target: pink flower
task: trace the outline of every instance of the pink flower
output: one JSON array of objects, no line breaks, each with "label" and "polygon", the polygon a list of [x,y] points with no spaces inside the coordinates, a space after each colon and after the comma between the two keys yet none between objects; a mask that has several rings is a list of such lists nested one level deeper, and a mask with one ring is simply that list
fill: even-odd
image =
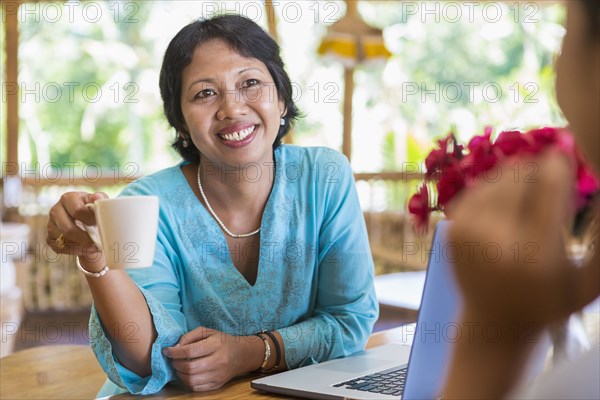
[{"label": "pink flower", "polygon": [[[565,129],[557,129],[556,136],[554,144],[557,149],[570,156],[575,158],[577,150],[574,136],[571,132]],[[583,161],[583,158],[580,159]]]},{"label": "pink flower", "polygon": [[517,131],[502,131],[498,136],[494,143],[494,150],[501,152],[503,156],[511,156],[519,152],[526,151],[529,147],[529,143],[521,132]]},{"label": "pink flower", "polygon": [[437,184],[438,194],[438,205],[441,209],[465,186],[465,177],[460,164],[457,161],[456,163],[449,165],[443,172]]},{"label": "pink flower", "polygon": [[425,161],[427,169],[425,177],[426,182],[435,182],[437,191],[437,204],[430,206],[428,189],[425,182],[409,201],[409,212],[414,215],[416,227],[422,230],[427,228],[430,213],[435,210],[446,211],[452,199],[475,180],[486,176],[487,172],[498,165],[500,161],[509,157],[517,158],[522,155],[528,157],[535,155],[547,150],[556,150],[570,158],[575,166],[576,175],[573,179],[576,196],[575,201],[578,211],[583,211],[591,197],[600,189],[600,179],[588,165],[577,148],[572,134],[566,129],[546,127],[532,130],[528,132],[508,131],[501,132],[493,144],[491,140],[492,127],[486,127],[483,135],[474,136],[469,142],[466,149],[461,145],[457,144],[454,136],[451,132],[446,138],[438,141],[439,148],[432,150]]},{"label": "pink flower", "polygon": [[577,210],[582,210],[585,206],[587,202],[592,196],[595,193],[600,189],[600,179],[594,174],[592,170],[584,159],[579,149],[575,148],[574,157],[576,161],[577,175],[577,195],[576,204]]},{"label": "pink flower", "polygon": [[557,129],[548,127],[543,128],[535,129],[528,132],[524,134],[529,141],[530,145],[529,149],[532,153],[537,154],[541,152],[542,150],[555,143],[557,138]]},{"label": "pink flower", "polygon": [[429,195],[427,186],[424,182],[419,188],[416,194],[413,195],[410,199],[408,205],[409,212],[413,215],[414,223],[418,231],[426,231],[429,221],[430,210],[429,205]]},{"label": "pink flower", "polygon": [[490,141],[492,130],[488,127],[486,127],[484,135],[482,135],[474,136],[469,142],[467,147],[469,151],[473,151],[473,150],[481,147],[482,146],[486,147],[490,145],[491,145],[491,139]]},{"label": "pink flower", "polygon": [[493,146],[490,139],[491,131],[486,129],[486,133],[481,136],[476,136],[470,140],[468,145],[469,153],[461,160],[461,167],[464,173],[464,177],[467,183],[471,184],[476,179],[495,165],[498,159],[493,150]]},{"label": "pink flower", "polygon": [[579,166],[577,173],[577,187],[578,191],[583,197],[587,197],[595,193],[599,188],[599,182],[598,177],[594,175],[590,169],[583,166]]},{"label": "pink flower", "polygon": [[430,178],[442,171],[456,160],[462,158],[463,145],[456,145],[456,140],[453,134],[451,133],[444,139],[438,141],[439,149],[432,150],[425,160],[426,172],[427,177]]}]

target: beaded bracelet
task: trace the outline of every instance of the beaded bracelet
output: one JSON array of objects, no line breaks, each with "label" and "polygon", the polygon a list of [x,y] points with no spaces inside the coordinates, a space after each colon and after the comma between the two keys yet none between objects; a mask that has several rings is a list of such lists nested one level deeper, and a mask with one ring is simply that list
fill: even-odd
[{"label": "beaded bracelet", "polygon": [[97,272],[91,272],[83,268],[83,267],[80,262],[79,256],[76,256],[76,264],[79,270],[87,276],[98,278],[104,276],[109,270],[109,268],[107,264],[101,271]]},{"label": "beaded bracelet", "polygon": [[265,345],[265,350],[264,359],[261,365],[257,371],[262,370],[264,369],[268,362],[271,355],[271,348],[266,337],[265,337],[260,333],[255,334],[255,335],[262,339]]},{"label": "beaded bracelet", "polygon": [[273,341],[275,348],[276,357],[276,361],[274,366],[268,370],[262,372],[268,372],[279,369],[281,362],[281,350],[278,342],[275,336],[272,332],[264,330],[258,333],[261,334],[266,334]]}]

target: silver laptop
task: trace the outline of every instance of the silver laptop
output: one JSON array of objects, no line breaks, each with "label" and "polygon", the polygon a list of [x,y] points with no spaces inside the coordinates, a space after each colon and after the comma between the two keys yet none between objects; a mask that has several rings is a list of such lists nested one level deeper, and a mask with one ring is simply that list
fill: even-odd
[{"label": "silver laptop", "polygon": [[461,303],[460,297],[445,253],[448,222],[443,221],[437,225],[432,244],[426,279],[412,346],[404,344],[390,344],[381,346],[349,356],[269,376],[252,381],[251,386],[256,389],[267,392],[316,399],[363,399],[436,398],[441,390],[449,364],[452,339],[456,339]]}]

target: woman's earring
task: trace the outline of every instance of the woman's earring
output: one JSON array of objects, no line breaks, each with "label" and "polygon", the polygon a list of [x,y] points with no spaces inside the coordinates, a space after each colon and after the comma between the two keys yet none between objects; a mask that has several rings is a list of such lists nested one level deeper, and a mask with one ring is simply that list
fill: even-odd
[{"label": "woman's earring", "polygon": [[280,118],[280,124],[281,126],[285,125],[285,120],[284,118]]},{"label": "woman's earring", "polygon": [[182,145],[184,148],[188,148],[189,146],[189,142],[187,138],[182,134],[178,132],[180,137],[182,140]]}]

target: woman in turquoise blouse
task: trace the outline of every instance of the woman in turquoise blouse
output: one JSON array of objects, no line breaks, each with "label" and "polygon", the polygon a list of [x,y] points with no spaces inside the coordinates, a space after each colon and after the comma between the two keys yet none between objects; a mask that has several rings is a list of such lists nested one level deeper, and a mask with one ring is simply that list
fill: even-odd
[{"label": "woman in turquoise blouse", "polygon": [[[178,32],[166,51],[159,81],[166,117],[177,132],[173,146],[182,155],[183,163],[135,181],[121,195],[157,195],[160,200],[159,229],[154,264],[150,269],[112,270],[98,278],[85,274],[95,301],[90,324],[90,343],[110,380],[102,394],[124,391],[143,394],[158,392],[166,383],[178,379],[192,391],[216,390],[233,377],[256,371],[280,371],[347,355],[363,349],[378,314],[373,283],[373,266],[367,235],[350,167],[344,156],[325,148],[306,148],[279,144],[299,113],[292,99],[291,82],[284,69],[277,45],[259,26],[244,17],[228,15],[192,23]],[[102,270],[106,264],[105,258],[75,222],[96,223],[86,204],[106,196],[100,193],[67,192],[50,212],[47,242],[58,252],[78,255],[83,268],[92,273]]]}]

